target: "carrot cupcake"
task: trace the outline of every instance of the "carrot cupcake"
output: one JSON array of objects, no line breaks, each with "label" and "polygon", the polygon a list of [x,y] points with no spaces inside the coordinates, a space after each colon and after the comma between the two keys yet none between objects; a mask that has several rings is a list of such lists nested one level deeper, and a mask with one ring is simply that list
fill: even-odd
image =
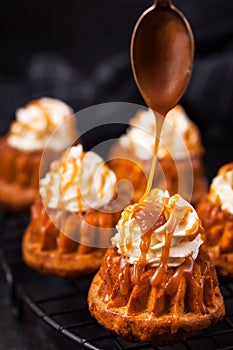
[{"label": "carrot cupcake", "polygon": [[16,119],[11,125],[8,134],[0,139],[0,205],[8,209],[15,211],[20,211],[27,210],[33,202],[38,192],[39,180],[39,173],[40,161],[45,147],[51,134],[64,122],[63,126],[59,129],[50,146],[54,152],[60,151],[72,143],[77,136],[75,121],[72,117],[73,111],[68,105],[59,100],[51,98],[42,98],[30,102],[23,107],[16,110]]},{"label": "carrot cupcake", "polygon": [[28,265],[43,273],[53,274],[71,277],[90,273],[98,269],[111,238],[115,231],[115,226],[124,207],[128,203],[127,196],[120,188],[116,197],[116,176],[100,156],[93,152],[83,152],[82,146],[78,145],[68,149],[59,160],[54,161],[50,166],[50,170],[40,182],[40,195],[36,200],[31,210],[31,220],[23,239],[23,259]]},{"label": "carrot cupcake", "polygon": [[[159,167],[156,168],[155,186],[160,188],[167,189],[171,194],[180,193],[186,198],[192,193],[192,204],[197,203],[200,198],[207,189],[207,182],[204,175],[204,169],[202,161],[203,149],[200,138],[200,133],[197,127],[187,116],[183,108],[178,105],[169,112],[165,120],[161,136],[158,154]],[[153,156],[154,140],[156,129],[155,117],[151,110],[139,111],[130,121],[131,125],[126,134],[121,137],[112,148],[109,155],[110,165],[116,173],[119,179],[125,178],[132,182],[134,189],[134,200],[136,201],[141,197],[145,190],[148,176],[150,171],[152,156]]]},{"label": "carrot cupcake", "polygon": [[233,163],[229,163],[221,167],[212,182],[209,193],[200,202],[197,208],[198,213],[203,223],[205,230],[207,247],[210,255],[219,273],[225,277],[233,277]]},{"label": "carrot cupcake", "polygon": [[217,278],[215,268],[212,264],[203,243],[201,223],[193,207],[178,195],[169,197],[168,193],[154,188],[147,198],[138,203],[128,206],[123,212],[117,226],[118,232],[112,240],[113,246],[107,251],[100,269],[94,278],[89,291],[88,300],[90,311],[100,324],[131,341],[150,342],[155,346],[169,344],[182,340],[194,332],[209,326],[222,318],[224,314],[224,305]]}]

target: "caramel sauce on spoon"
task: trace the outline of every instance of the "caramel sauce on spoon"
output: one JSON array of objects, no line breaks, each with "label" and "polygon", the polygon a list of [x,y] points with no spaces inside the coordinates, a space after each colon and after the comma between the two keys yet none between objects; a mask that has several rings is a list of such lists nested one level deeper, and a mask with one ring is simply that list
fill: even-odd
[{"label": "caramel sauce on spoon", "polygon": [[143,13],[137,22],[133,31],[130,50],[131,58],[131,63],[135,81],[148,107],[152,109],[155,115],[156,121],[156,132],[155,143],[150,174],[144,198],[148,195],[152,186],[155,169],[160,137],[164,119],[169,111],[175,106],[186,90],[191,75],[193,62],[194,46],[193,35],[188,22],[184,16],[171,2],[171,0],[155,0],[153,5]]}]

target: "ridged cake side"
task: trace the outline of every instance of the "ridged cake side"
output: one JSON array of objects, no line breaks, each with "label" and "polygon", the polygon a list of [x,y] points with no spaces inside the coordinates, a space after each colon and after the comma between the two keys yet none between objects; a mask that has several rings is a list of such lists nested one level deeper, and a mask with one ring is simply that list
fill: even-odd
[{"label": "ridged cake side", "polygon": [[[32,208],[31,221],[24,235],[22,246],[24,260],[27,264],[43,273],[47,273],[73,277],[73,276],[89,274],[97,270],[101,263],[106,249],[96,247],[105,247],[110,240],[113,230],[121,212],[104,212],[93,210],[86,211],[85,213],[73,213],[56,210],[51,210],[49,216],[39,196]],[[54,217],[58,226],[62,227],[62,231],[52,222],[51,217]]]},{"label": "ridged cake side", "polygon": [[213,262],[220,274],[224,277],[233,277],[233,216],[232,214],[222,210],[220,205],[211,203],[206,195],[201,201],[197,207],[197,212],[202,222],[205,229],[206,235],[206,242],[208,251]]},{"label": "ridged cake side", "polygon": [[210,262],[208,255],[203,247],[199,251],[198,257],[193,263],[193,275],[183,273],[180,277],[178,285],[173,277],[179,268],[167,268],[159,285],[153,286],[151,280],[156,271],[157,267],[148,267],[140,272],[140,282],[135,280],[135,273],[133,265],[126,264],[118,253],[116,248],[109,248],[106,254],[100,270],[96,275],[91,286],[88,297],[89,307],[92,314],[102,325],[128,339],[145,342],[150,341],[155,345],[162,345],[185,339],[189,335],[198,330],[209,326],[221,318],[224,314],[224,306],[214,266]]}]

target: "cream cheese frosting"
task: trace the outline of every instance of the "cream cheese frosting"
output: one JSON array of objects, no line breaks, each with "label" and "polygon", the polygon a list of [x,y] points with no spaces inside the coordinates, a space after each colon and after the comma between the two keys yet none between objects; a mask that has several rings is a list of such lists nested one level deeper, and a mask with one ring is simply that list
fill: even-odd
[{"label": "cream cheese frosting", "polygon": [[68,149],[59,160],[52,162],[50,166],[50,170],[40,182],[40,192],[43,200],[48,208],[65,210],[73,212],[83,212],[90,208],[97,209],[111,201],[115,194],[117,181],[115,173],[105,164],[103,159],[100,156],[93,152],[84,153],[81,144]]},{"label": "cream cheese frosting", "polygon": [[55,130],[57,130],[52,139],[49,145],[51,148],[57,151],[61,150],[69,146],[77,137],[77,131],[74,116],[72,119],[73,109],[65,103],[57,99],[45,97],[31,102],[16,110],[16,120],[11,125],[9,133],[7,137],[7,142],[13,147],[25,151],[35,151],[42,150],[46,145],[50,137]]},{"label": "cream cheese frosting", "polygon": [[[189,119],[182,106],[178,105],[167,114],[162,131],[158,153],[158,158],[171,157],[176,160],[184,159],[191,155],[199,154],[203,151],[200,142],[200,134],[198,129],[194,123]],[[156,124],[154,115],[151,109],[144,111],[140,111],[130,121],[131,126],[128,130],[127,133],[120,138],[120,144],[122,147],[126,147],[132,150],[140,159],[145,160],[149,159],[153,156],[154,140],[156,129]]]},{"label": "cream cheese frosting", "polygon": [[219,203],[221,207],[222,210],[227,212],[231,214],[233,214],[233,170],[226,167],[222,167],[219,171],[216,177],[214,178],[210,187],[209,200],[214,204]]},{"label": "cream cheese frosting", "polygon": [[[152,204],[159,208],[159,213],[164,215],[164,221],[161,226],[155,228],[151,235],[150,245],[146,255],[147,264],[151,266],[159,266],[162,255],[162,250],[165,246],[166,236],[167,232],[172,232],[172,236],[169,253],[168,266],[173,267],[181,265],[185,260],[185,258],[191,256],[195,260],[197,257],[200,247],[203,242],[201,238],[201,225],[196,212],[192,206],[179,195],[169,196],[168,192],[157,189],[154,189],[142,205]],[[112,242],[118,249],[119,253],[131,264],[137,264],[141,258],[142,252],[142,248],[141,244],[143,233],[142,228],[138,223],[135,216],[135,211],[138,207],[138,203],[127,207],[123,212],[117,226],[117,234],[112,238]]]}]

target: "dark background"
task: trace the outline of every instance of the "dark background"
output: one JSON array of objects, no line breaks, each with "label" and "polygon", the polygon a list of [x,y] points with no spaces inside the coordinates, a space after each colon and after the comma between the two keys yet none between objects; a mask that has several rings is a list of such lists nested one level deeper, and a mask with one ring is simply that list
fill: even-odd
[{"label": "dark background", "polygon": [[[14,117],[14,110],[31,99],[48,96],[60,98],[73,106],[76,111],[98,103],[114,101],[143,103],[133,80],[129,58],[129,44],[133,26],[139,14],[153,2],[146,0],[65,0],[19,0],[7,0],[0,6],[0,134],[6,133],[10,122]],[[206,153],[205,158],[207,174],[210,180],[221,165],[232,160],[233,139],[232,135],[233,129],[232,107],[233,101],[233,0],[174,0],[174,4],[186,15],[194,31],[196,49],[193,75],[186,93],[181,101],[191,119],[197,123],[201,131]],[[42,329],[35,320],[24,323],[18,323],[11,318],[7,291],[0,271],[0,306],[1,312],[0,323],[1,329],[0,350],[5,349],[29,350],[71,348],[71,343],[55,340]]]}]

